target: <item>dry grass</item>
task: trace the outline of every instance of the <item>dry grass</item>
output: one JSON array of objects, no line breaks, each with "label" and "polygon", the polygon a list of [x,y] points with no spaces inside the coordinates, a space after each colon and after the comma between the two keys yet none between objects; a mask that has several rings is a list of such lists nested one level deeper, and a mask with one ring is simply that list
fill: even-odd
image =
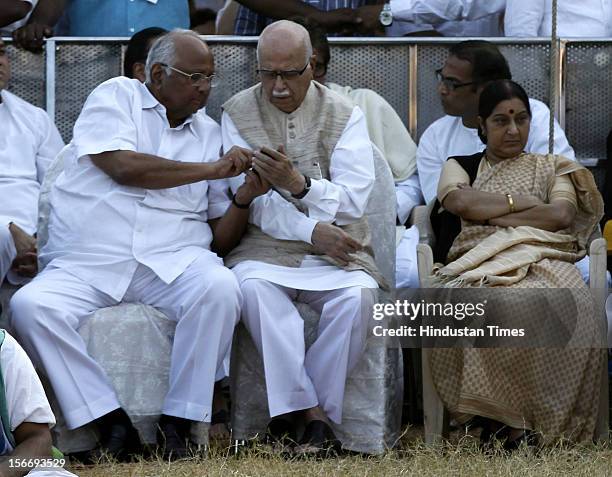
[{"label": "dry grass", "polygon": [[405,437],[397,450],[390,451],[381,456],[368,456],[354,455],[325,460],[289,460],[270,454],[260,445],[244,451],[237,458],[223,448],[212,448],[207,456],[170,464],[159,460],[145,460],[132,464],[106,464],[93,467],[75,467],[69,468],[81,477],[182,477],[276,476],[283,477],[318,476],[322,477],[343,476],[417,476],[421,477],[450,475],[455,476],[561,476],[565,475],[594,477],[612,475],[612,448],[608,445],[576,446],[560,446],[535,452],[531,449],[522,449],[509,456],[498,454],[486,455],[479,451],[473,438],[456,436],[452,442],[432,447],[424,445],[420,438]]}]

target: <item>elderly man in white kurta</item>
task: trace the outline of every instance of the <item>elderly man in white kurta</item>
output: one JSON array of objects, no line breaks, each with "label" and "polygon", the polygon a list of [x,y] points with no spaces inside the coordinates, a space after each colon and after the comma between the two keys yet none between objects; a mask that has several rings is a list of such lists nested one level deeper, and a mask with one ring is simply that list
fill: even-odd
[{"label": "elderly man in white kurta", "polygon": [[0,195],[1,199],[0,206],[0,284],[6,276],[11,283],[18,284],[26,279],[23,275],[33,275],[36,270],[36,242],[34,236],[37,226],[39,190],[45,173],[50,163],[64,145],[56,127],[44,111],[24,101],[5,90],[10,77],[10,67],[5,44],[0,39]]},{"label": "elderly man in white kurta", "polygon": [[[102,368],[90,357],[77,330],[94,310],[124,301],[151,304],[177,323],[171,360],[169,390],[163,405],[158,441],[166,457],[183,457],[189,450],[186,442],[192,421],[210,421],[212,392],[217,370],[231,342],[234,327],[240,315],[241,294],[236,279],[212,250],[224,251],[234,223],[245,222],[247,214],[229,203],[226,182],[212,180],[239,174],[250,165],[250,152],[235,148],[219,159],[221,136],[219,126],[203,112],[214,77],[214,61],[207,47],[194,32],[176,31],[159,38],[148,53],[146,84],[123,77],[107,80],[91,93],[76,123],[64,170],[52,189],[48,242],[41,252],[41,259],[48,264],[42,273],[14,296],[11,302],[15,325],[24,347],[49,378],[70,430],[95,420],[101,428],[101,444],[95,455],[104,452],[121,458],[138,448],[137,436]],[[250,200],[254,197],[241,185],[235,200]],[[222,217],[215,225],[207,221]]]},{"label": "elderly man in white kurta", "polygon": [[[364,212],[374,181],[373,155],[365,119],[359,108],[312,80],[314,60],[307,30],[293,22],[279,21],[268,26],[261,35],[258,45],[258,60],[261,83],[236,95],[225,104],[222,122],[224,147],[237,146],[256,148],[253,169],[275,187],[268,194],[255,200],[251,206],[250,225],[240,244],[225,260],[239,278],[244,298],[242,319],[263,358],[270,415],[274,418],[267,429],[274,440],[285,434],[295,439],[292,418],[299,417],[305,420],[305,429],[298,452],[319,452],[338,445],[327,419],[341,423],[346,378],[361,356],[365,345],[367,319],[360,311],[374,300],[377,281],[384,282],[376,268],[368,242],[369,232]],[[294,300],[306,303],[321,314],[317,339],[309,350],[305,350],[303,322],[294,304]]]}]

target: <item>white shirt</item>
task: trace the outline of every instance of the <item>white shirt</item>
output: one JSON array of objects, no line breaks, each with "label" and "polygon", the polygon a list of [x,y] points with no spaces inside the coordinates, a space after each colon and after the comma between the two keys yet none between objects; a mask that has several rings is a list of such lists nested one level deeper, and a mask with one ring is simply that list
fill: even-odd
[{"label": "white shirt", "polygon": [[505,0],[484,1],[480,0],[391,0],[390,5],[393,16],[393,23],[386,31],[388,36],[402,36],[417,31],[435,30],[445,36],[461,37],[466,36],[504,36],[501,29],[502,23],[501,17],[505,7]]},{"label": "white shirt", "polygon": [[[312,232],[317,222],[335,223],[342,226],[363,217],[375,178],[373,154],[365,118],[359,107],[355,107],[347,124],[332,153],[330,160],[330,179],[312,179],[310,190],[300,202],[307,208],[307,214],[303,213],[274,190],[269,191],[266,195],[256,198],[251,205],[249,221],[271,236],[282,240],[296,240],[311,243]],[[239,279],[258,278],[295,289],[312,290],[330,290],[354,286],[377,288],[375,280],[363,271],[345,271],[315,256],[306,256],[299,268],[283,267],[255,261],[241,262],[233,268]],[[224,113],[222,117],[224,151],[235,145],[252,149],[259,146],[249,144],[242,138],[230,117]],[[236,190],[244,179],[240,177],[230,179],[232,190]]]},{"label": "white shirt", "polygon": [[0,198],[0,226],[5,226],[12,220],[29,234],[35,233],[37,225],[39,189],[47,168],[64,144],[56,128],[45,111],[30,104],[5,90],[0,92],[2,100],[0,104]]},{"label": "white shirt", "polygon": [[148,266],[166,283],[172,283],[199,255],[208,254],[217,259],[216,255],[209,250],[213,235],[206,220],[222,216],[230,204],[225,181],[205,181],[167,189],[155,190],[120,185],[92,163],[89,155],[116,150],[136,151],[182,162],[206,162],[218,160],[222,142],[219,126],[201,110],[176,128],[170,128],[165,109],[141,82],[122,77],[105,81],[90,94],[74,127],[74,135],[63,173],[58,178],[51,192],[50,200],[49,239],[41,254],[41,260],[69,272],[117,300],[122,298],[139,263]]},{"label": "white shirt", "polygon": [[56,422],[40,380],[30,360],[25,352],[12,336],[5,332],[5,338],[0,351],[0,365],[3,377],[11,430],[13,431],[20,425],[25,422],[43,424],[48,424],[51,428]]},{"label": "white shirt", "polygon": [[[558,0],[557,21],[557,35],[561,37],[612,37],[612,0]],[[507,6],[505,16],[505,31],[507,37],[535,37],[550,36],[552,32],[552,8],[550,0],[507,0]]]},{"label": "white shirt", "polygon": [[[481,142],[476,129],[471,129],[464,126],[461,118],[447,115],[434,122],[426,129],[421,138],[417,150],[417,166],[421,188],[426,204],[436,198],[437,186],[441,170],[446,160],[451,156],[472,155],[485,149],[485,145]],[[549,109],[545,104],[537,100],[529,99],[532,115],[528,139],[525,150],[529,152],[548,153],[549,117]],[[574,160],[575,158],[574,152],[567,140],[564,133],[559,124],[555,120],[554,137],[555,135],[554,152]]]},{"label": "white shirt", "polygon": [[13,31],[22,26],[26,24],[29,18],[37,4],[39,0],[21,0],[25,3],[29,3],[31,6],[29,12],[23,18],[4,27],[0,28],[0,37],[10,37]]},{"label": "white shirt", "polygon": [[[300,202],[307,208],[308,214],[302,213],[273,189],[263,196],[256,198],[251,206],[249,221],[271,236],[282,240],[296,240],[311,243],[312,232],[317,222],[335,223],[339,225],[345,225],[355,221],[363,216],[375,179],[372,147],[369,138],[365,117],[359,108],[355,107],[344,130],[333,151],[330,160],[330,179],[311,180],[311,189]],[[258,146],[246,144],[229,115],[222,113],[223,148],[227,150],[235,145],[251,149]],[[232,190],[236,190],[243,181],[242,176],[230,179]]]}]

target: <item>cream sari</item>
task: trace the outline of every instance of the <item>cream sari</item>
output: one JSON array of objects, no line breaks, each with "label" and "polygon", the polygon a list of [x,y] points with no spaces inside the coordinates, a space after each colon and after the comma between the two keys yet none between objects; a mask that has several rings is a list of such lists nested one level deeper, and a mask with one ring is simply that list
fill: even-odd
[{"label": "cream sari", "polygon": [[[601,369],[604,364],[605,351],[601,347],[601,333],[589,293],[574,263],[585,255],[586,243],[603,213],[603,202],[590,172],[578,164],[564,158],[534,154],[523,154],[515,159],[506,160],[480,172],[472,186],[481,191],[497,193],[532,194],[547,202],[556,177],[568,174],[576,191],[577,217],[569,229],[553,233],[530,227],[505,228],[480,225],[462,219],[462,228],[448,254],[450,264],[436,268],[432,281],[437,287],[459,287],[560,288],[569,289],[579,314],[572,318],[579,336],[574,337],[574,345],[567,348],[529,349],[434,349],[431,355],[432,374],[437,389],[446,407],[459,422],[465,422],[474,414],[502,422],[512,427],[536,430],[542,433],[545,442],[563,436],[576,441],[592,440],[598,411]],[[510,293],[504,307],[511,322],[524,316],[537,316],[530,307],[535,304],[511,298]]]}]

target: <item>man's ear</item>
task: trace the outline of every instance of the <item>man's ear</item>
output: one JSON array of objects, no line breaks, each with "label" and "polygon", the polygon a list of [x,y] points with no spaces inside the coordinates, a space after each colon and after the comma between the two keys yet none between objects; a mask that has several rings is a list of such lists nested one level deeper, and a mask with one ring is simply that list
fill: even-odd
[{"label": "man's ear", "polygon": [[156,86],[160,85],[163,79],[163,77],[165,73],[163,69],[164,68],[161,64],[157,63],[156,63],[152,66],[151,71],[151,81],[152,85]]},{"label": "man's ear", "polygon": [[137,79],[143,83],[144,83],[146,79],[145,68],[145,64],[143,63],[138,62],[133,64],[131,73],[133,78]]}]

